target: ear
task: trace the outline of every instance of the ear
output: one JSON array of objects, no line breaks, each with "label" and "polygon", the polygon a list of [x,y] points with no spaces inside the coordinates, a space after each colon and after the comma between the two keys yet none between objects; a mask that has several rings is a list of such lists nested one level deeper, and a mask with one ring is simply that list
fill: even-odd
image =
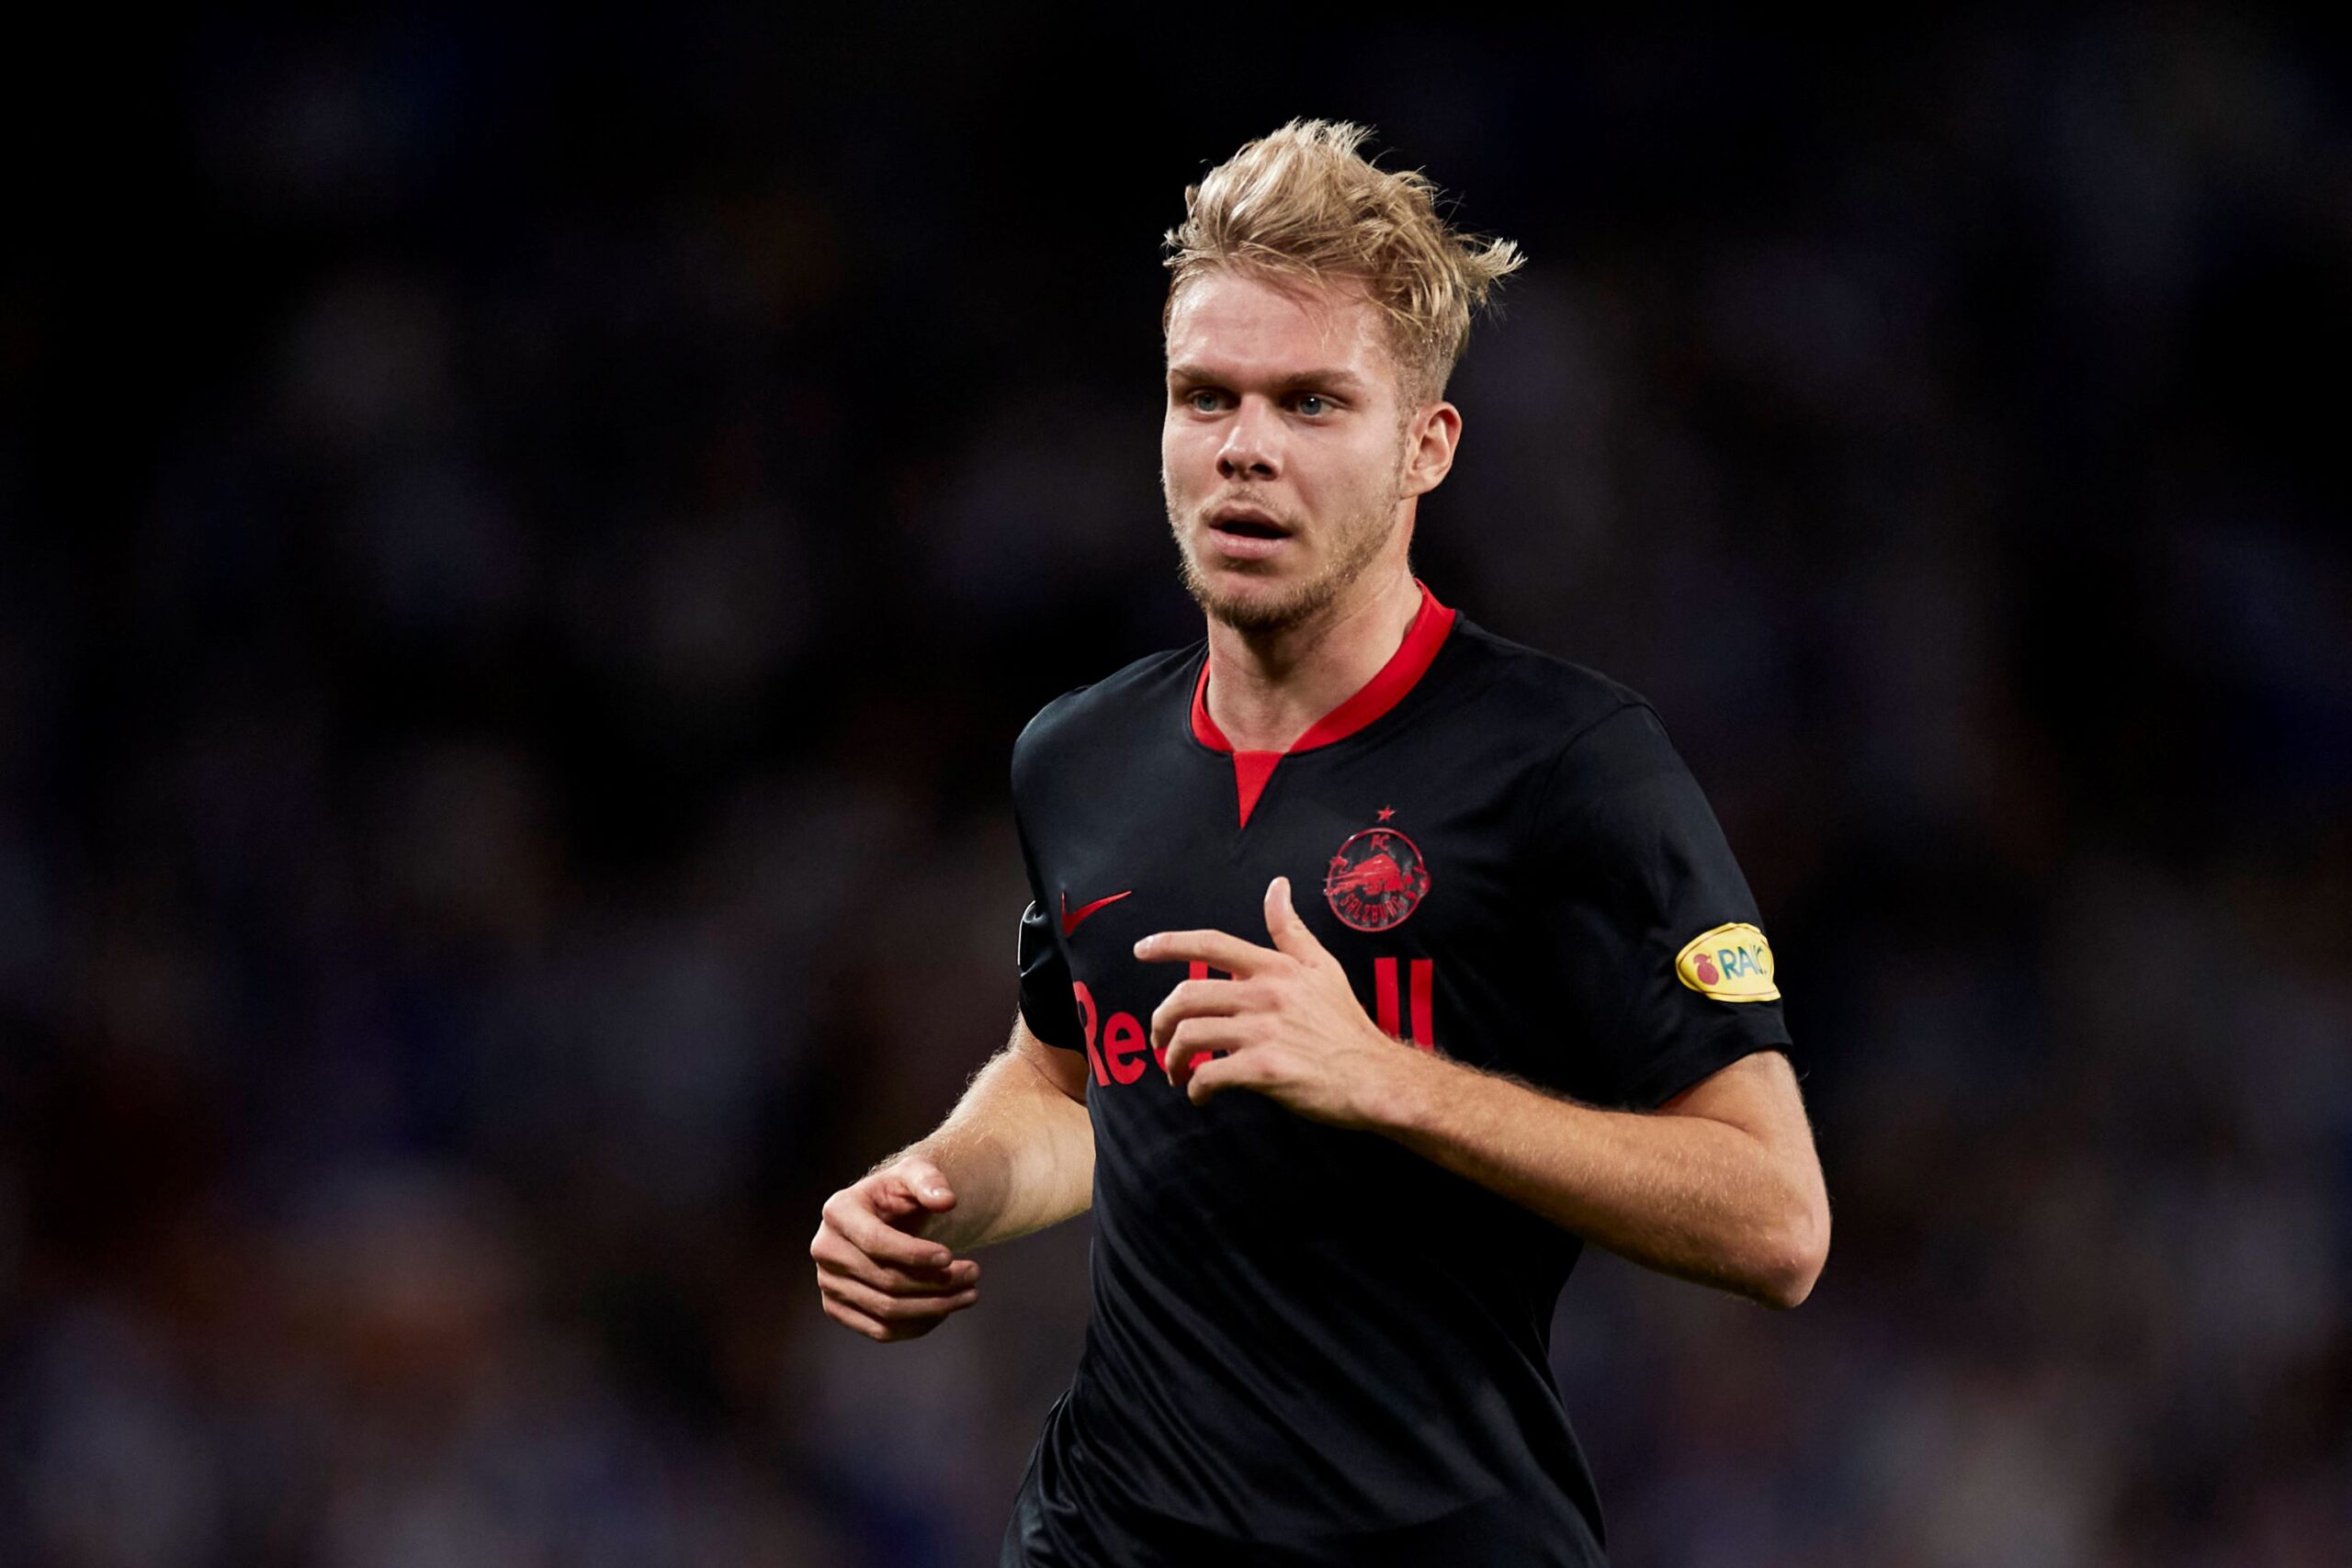
[{"label": "ear", "polygon": [[1409,422],[1405,437],[1406,461],[1400,494],[1407,498],[1418,497],[1436,488],[1450,471],[1462,427],[1461,414],[1454,405],[1442,400],[1421,409]]}]

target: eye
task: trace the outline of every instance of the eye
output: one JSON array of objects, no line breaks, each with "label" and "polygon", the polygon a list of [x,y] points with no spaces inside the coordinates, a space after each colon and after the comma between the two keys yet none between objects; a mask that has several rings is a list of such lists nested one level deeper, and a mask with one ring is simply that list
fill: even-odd
[{"label": "eye", "polygon": [[1295,399],[1293,407],[1299,412],[1311,418],[1319,417],[1329,410],[1328,401],[1318,394],[1309,393],[1301,393]]},{"label": "eye", "polygon": [[1216,389],[1207,388],[1195,388],[1182,394],[1182,401],[1195,412],[1206,414],[1220,412],[1223,406],[1223,395]]}]

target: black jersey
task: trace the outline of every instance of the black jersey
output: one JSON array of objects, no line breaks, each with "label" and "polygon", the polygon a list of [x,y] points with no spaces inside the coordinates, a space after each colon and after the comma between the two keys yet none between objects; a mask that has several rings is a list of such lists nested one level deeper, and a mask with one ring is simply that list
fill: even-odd
[{"label": "black jersey", "polygon": [[1448,1563],[1492,1568],[1602,1562],[1600,1507],[1549,1369],[1549,1325],[1580,1240],[1377,1134],[1329,1127],[1240,1089],[1195,1107],[1153,1059],[1148,1020],[1183,973],[1136,960],[1133,943],[1154,931],[1213,927],[1268,945],[1261,902],[1271,878],[1290,877],[1299,915],[1348,972],[1369,1015],[1398,1040],[1599,1106],[1651,1109],[1744,1055],[1788,1043],[1751,894],[1700,790],[1642,699],[1596,673],[1482,632],[1424,591],[1405,644],[1373,681],[1283,753],[1235,753],[1208,716],[1206,644],[1148,659],[1049,705],[1021,736],[1012,765],[1015,813],[1033,897],[1019,932],[1020,1007],[1036,1036],[1085,1055],[1095,1149],[1091,1325],[1073,1383],[1049,1413],[1003,1543],[1006,1565]]}]

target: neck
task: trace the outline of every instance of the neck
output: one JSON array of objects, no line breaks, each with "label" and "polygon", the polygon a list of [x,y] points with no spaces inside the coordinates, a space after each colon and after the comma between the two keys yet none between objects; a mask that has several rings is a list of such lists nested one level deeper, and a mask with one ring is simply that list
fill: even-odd
[{"label": "neck", "polygon": [[1267,634],[1246,634],[1213,619],[1208,627],[1210,678],[1205,698],[1211,716],[1238,751],[1283,751],[1320,718],[1367,683],[1396,651],[1420,606],[1420,592],[1401,552],[1375,562],[1324,612],[1309,622]]}]

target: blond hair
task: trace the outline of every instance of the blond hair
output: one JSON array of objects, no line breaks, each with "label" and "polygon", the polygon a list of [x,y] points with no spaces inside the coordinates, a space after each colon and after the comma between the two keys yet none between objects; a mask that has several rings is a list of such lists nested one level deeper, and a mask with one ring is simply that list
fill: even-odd
[{"label": "blond hair", "polygon": [[1179,291],[1204,275],[1229,268],[1298,282],[1346,279],[1360,283],[1385,317],[1407,402],[1417,405],[1438,398],[1466,344],[1474,310],[1486,304],[1496,284],[1523,265],[1520,247],[1506,239],[1468,236],[1452,228],[1437,212],[1438,188],[1419,171],[1384,172],[1357,152],[1370,129],[1343,121],[1296,119],[1250,143],[1185,192],[1186,220],[1164,236],[1171,278],[1163,314],[1163,333]]}]

